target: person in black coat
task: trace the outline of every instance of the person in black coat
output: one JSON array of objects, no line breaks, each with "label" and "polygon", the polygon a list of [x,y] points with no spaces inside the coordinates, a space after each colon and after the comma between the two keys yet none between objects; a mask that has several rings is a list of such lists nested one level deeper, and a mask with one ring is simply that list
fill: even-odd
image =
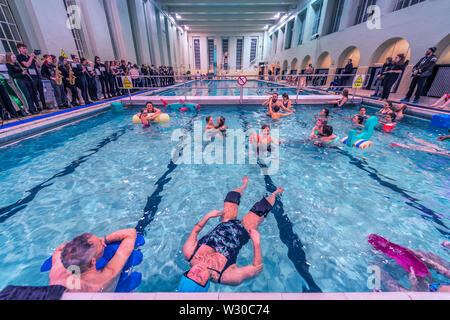
[{"label": "person in black coat", "polygon": [[418,103],[420,98],[423,94],[423,90],[428,79],[428,78],[432,76],[434,67],[438,59],[434,54],[437,48],[433,47],[428,49],[424,57],[413,67],[413,71],[412,75],[413,79],[410,85],[409,90],[405,98],[400,101],[404,102],[408,102],[411,98],[415,88],[417,86],[415,97],[413,103]]},{"label": "person in black coat", "polygon": [[[56,102],[59,109],[68,108],[68,103],[67,98],[64,87],[63,80],[61,77],[61,85],[57,83],[58,77],[56,73],[56,67],[55,63],[57,57],[49,55],[44,56],[46,60],[42,66],[41,71],[42,77],[50,81],[50,83],[53,89]],[[62,78],[63,76],[62,72],[60,69],[59,71]],[[59,65],[58,68],[59,69]]]},{"label": "person in black coat", "polygon": [[383,85],[383,89],[382,100],[388,101],[387,100],[391,92],[391,90],[394,85],[399,78],[401,76],[405,69],[405,56],[404,54],[400,54],[395,57],[393,64],[392,65],[392,66],[387,69],[384,74],[385,78]]},{"label": "person in black coat", "polygon": [[107,72],[105,64],[101,63],[101,61],[100,57],[96,56],[95,59],[95,64],[94,66],[95,72],[99,79],[101,85],[103,97],[104,99],[111,98],[110,84],[108,78]]},{"label": "person in black coat", "polygon": [[33,114],[37,114],[39,105],[37,98],[34,94],[34,91],[32,81],[27,71],[20,66],[15,55],[11,53],[6,53],[6,64],[8,71],[9,76],[15,80],[20,90],[23,94],[27,102],[28,107],[28,111]]},{"label": "person in black coat", "polygon": [[[17,118],[20,116],[19,114],[14,107],[8,94],[6,87],[0,81],[0,113],[2,116],[3,121],[4,119],[4,109],[8,112],[11,117]],[[25,116],[26,114],[20,110],[21,115]]]},{"label": "person in black coat", "polygon": [[72,69],[76,78],[76,86],[81,90],[81,94],[83,98],[85,104],[87,105],[93,103],[89,100],[88,95],[88,86],[87,71],[85,67],[81,64],[79,59],[76,55],[72,55]]},{"label": "person in black coat", "polygon": [[349,59],[348,63],[347,64],[344,69],[341,73],[342,74],[346,75],[342,77],[342,85],[345,86],[350,86],[351,84],[352,77],[350,75],[354,74],[353,73],[353,66],[352,59]]}]

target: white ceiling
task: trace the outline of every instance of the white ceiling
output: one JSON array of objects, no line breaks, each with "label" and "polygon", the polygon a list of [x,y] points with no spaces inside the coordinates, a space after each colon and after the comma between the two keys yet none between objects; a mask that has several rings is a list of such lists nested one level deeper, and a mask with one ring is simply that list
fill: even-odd
[{"label": "white ceiling", "polygon": [[[227,1],[213,0],[160,0],[161,8],[167,12],[175,19],[177,14],[182,17],[176,20],[179,25],[188,26],[190,32],[253,32],[257,31],[262,32],[267,24],[270,27],[276,23],[283,15],[291,10],[296,8],[298,0],[231,0]],[[275,18],[276,13],[280,13],[280,18]]]}]

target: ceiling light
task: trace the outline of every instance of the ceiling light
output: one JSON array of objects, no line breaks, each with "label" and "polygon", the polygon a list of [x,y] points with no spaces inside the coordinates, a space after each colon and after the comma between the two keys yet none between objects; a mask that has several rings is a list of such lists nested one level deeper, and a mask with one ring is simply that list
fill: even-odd
[{"label": "ceiling light", "polygon": [[278,19],[280,17],[281,13],[277,13],[274,17],[274,19]]},{"label": "ceiling light", "polygon": [[265,25],[264,28],[264,30],[267,30],[269,27],[269,25]]},{"label": "ceiling light", "polygon": [[176,19],[181,19],[181,16],[178,14],[176,14]]},{"label": "ceiling light", "polygon": [[185,30],[189,30],[189,27],[185,25],[185,27],[184,25]]}]

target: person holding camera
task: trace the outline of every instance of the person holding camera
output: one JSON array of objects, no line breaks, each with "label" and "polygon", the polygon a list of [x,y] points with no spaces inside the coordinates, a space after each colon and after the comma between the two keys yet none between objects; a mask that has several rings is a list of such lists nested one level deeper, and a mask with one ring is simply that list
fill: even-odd
[{"label": "person holding camera", "polygon": [[428,79],[432,75],[434,67],[438,59],[434,54],[436,50],[436,47],[430,47],[427,51],[424,57],[413,67],[412,80],[409,90],[405,98],[400,101],[405,102],[409,102],[411,98],[415,88],[417,86],[415,97],[413,103],[418,103],[421,96],[426,83]]},{"label": "person holding camera", "polygon": [[41,67],[40,63],[36,57],[41,54],[40,50],[36,50],[28,56],[28,47],[24,44],[18,44],[17,48],[20,54],[17,55],[17,60],[21,66],[26,70],[31,77],[33,87],[33,91],[31,94],[37,96],[39,92],[39,97],[42,104],[42,109],[49,109],[46,104],[43,86],[42,80],[37,68]]}]

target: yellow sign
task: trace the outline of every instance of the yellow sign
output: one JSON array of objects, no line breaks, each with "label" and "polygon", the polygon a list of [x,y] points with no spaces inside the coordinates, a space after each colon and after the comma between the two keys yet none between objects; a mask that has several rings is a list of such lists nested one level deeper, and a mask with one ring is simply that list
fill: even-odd
[{"label": "yellow sign", "polygon": [[357,76],[353,84],[353,88],[362,88],[363,86],[365,76],[363,75],[357,75]]},{"label": "yellow sign", "polygon": [[67,59],[68,59],[68,57],[62,48],[61,55],[61,56]]},{"label": "yellow sign", "polygon": [[122,77],[124,78],[123,81],[123,87],[126,89],[133,89],[133,85],[131,79],[131,77]]}]

